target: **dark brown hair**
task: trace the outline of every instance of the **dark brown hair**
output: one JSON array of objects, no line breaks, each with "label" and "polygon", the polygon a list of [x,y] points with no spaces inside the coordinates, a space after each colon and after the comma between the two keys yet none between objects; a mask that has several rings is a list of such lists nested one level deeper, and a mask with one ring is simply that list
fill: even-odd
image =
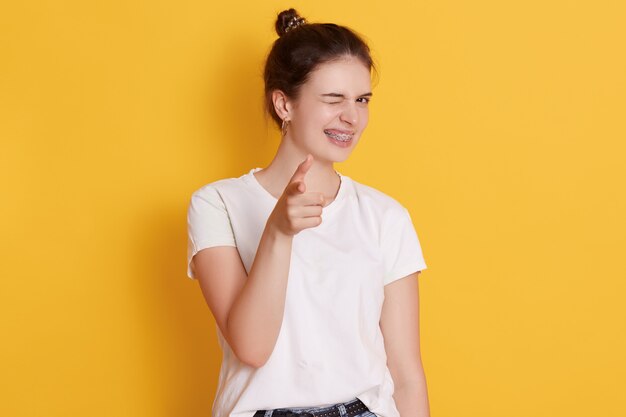
[{"label": "dark brown hair", "polygon": [[274,43],[267,57],[264,70],[265,94],[265,108],[280,128],[282,121],[275,111],[272,99],[272,91],[280,90],[292,99],[298,99],[300,87],[307,82],[310,75],[319,65],[347,57],[354,57],[358,59],[373,72],[377,71],[371,56],[369,47],[359,35],[349,28],[331,23],[305,23],[303,18],[299,16],[296,10],[292,8],[279,13],[274,27],[279,37]]}]

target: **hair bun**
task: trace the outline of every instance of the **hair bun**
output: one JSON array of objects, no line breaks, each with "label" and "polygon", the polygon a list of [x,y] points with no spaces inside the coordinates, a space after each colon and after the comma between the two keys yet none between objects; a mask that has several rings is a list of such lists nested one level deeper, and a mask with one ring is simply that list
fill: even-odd
[{"label": "hair bun", "polygon": [[275,26],[277,34],[282,37],[286,33],[295,28],[306,23],[306,19],[300,16],[295,9],[291,8],[279,13]]}]

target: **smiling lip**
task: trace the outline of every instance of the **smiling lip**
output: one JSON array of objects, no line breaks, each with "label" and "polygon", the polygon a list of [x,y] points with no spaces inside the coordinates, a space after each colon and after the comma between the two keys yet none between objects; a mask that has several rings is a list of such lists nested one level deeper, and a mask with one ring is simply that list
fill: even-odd
[{"label": "smiling lip", "polygon": [[334,129],[324,129],[324,132],[338,133],[342,133],[346,135],[354,135],[354,131],[350,130]]},{"label": "smiling lip", "polygon": [[324,130],[325,134],[329,139],[332,143],[340,147],[345,148],[350,147],[352,143],[354,137],[354,133],[342,133],[346,131],[344,131],[333,129]]}]

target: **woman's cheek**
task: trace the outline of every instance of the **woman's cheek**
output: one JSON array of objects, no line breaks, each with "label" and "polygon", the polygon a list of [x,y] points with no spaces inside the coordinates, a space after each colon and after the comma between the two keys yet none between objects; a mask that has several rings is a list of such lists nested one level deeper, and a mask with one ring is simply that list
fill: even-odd
[{"label": "woman's cheek", "polygon": [[362,110],[360,114],[360,119],[363,127],[364,127],[368,124],[369,118],[369,110],[366,108],[362,109]]}]

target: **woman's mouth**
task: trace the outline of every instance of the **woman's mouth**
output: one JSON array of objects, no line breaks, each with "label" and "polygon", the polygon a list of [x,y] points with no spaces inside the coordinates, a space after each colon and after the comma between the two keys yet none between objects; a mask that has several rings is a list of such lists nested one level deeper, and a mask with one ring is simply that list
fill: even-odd
[{"label": "woman's mouth", "polygon": [[335,130],[325,129],[324,132],[332,142],[340,146],[346,147],[352,143],[352,139],[355,135],[352,133],[342,132]]}]

